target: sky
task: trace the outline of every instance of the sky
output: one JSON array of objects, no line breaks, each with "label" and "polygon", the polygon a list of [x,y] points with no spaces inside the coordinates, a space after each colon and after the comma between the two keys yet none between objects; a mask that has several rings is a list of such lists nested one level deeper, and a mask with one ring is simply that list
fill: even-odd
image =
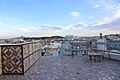
[{"label": "sky", "polygon": [[100,34],[98,33],[103,33],[103,35],[108,34],[120,34],[120,0],[0,0],[0,37],[1,39],[10,38],[21,36],[32,37],[53,36],[63,36],[67,35],[84,36],[97,36]]}]

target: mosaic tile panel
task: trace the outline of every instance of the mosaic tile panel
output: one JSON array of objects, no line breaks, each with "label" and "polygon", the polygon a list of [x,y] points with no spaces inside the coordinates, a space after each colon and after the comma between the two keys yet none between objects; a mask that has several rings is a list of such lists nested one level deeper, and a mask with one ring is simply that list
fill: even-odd
[{"label": "mosaic tile panel", "polygon": [[37,57],[38,55],[37,56],[38,51],[37,53],[36,51],[35,58],[37,61]]},{"label": "mosaic tile panel", "polygon": [[29,54],[33,53],[32,44],[29,44]]},{"label": "mosaic tile panel", "polygon": [[2,62],[1,64],[2,64],[2,69],[0,64],[0,66],[0,68],[3,74],[11,74],[15,73],[13,74],[23,73],[28,69],[29,69],[32,64],[33,66],[33,62],[34,63],[39,59],[41,55],[41,50],[40,52],[41,46],[41,42],[37,42],[33,43],[20,45],[2,45],[2,48],[0,48],[1,54],[0,54],[2,57],[2,61],[1,60],[0,58],[0,62]]},{"label": "mosaic tile panel", "polygon": [[36,51],[39,50],[39,43],[36,43]]},{"label": "mosaic tile panel", "polygon": [[40,49],[40,42],[38,42],[38,49]]},{"label": "mosaic tile panel", "polygon": [[33,56],[31,54],[30,59],[30,67],[33,63]]},{"label": "mosaic tile panel", "polygon": [[33,42],[32,47],[32,54],[35,50],[34,44],[35,46],[35,44]]},{"label": "mosaic tile panel", "polygon": [[39,44],[39,50],[41,47],[41,43],[39,41],[38,46]]},{"label": "mosaic tile panel", "polygon": [[36,42],[36,51],[40,49],[39,45],[39,41],[37,44]]},{"label": "mosaic tile panel", "polygon": [[36,60],[36,55],[35,57],[36,53],[35,53],[32,55],[33,59],[33,64]]},{"label": "mosaic tile panel", "polygon": [[0,48],[0,76],[2,73],[2,67],[1,56],[1,46]]},{"label": "mosaic tile panel", "polygon": [[23,44],[23,58],[27,57],[29,54],[29,44],[25,44],[24,46]]},{"label": "mosaic tile panel", "polygon": [[36,56],[37,59],[39,59],[40,55],[40,51],[37,51]]},{"label": "mosaic tile panel", "polygon": [[2,46],[1,50],[2,52],[2,73],[5,74],[10,74],[15,73],[13,74],[17,73],[15,74],[19,73],[23,73],[23,67],[22,60],[23,60],[22,56],[23,58],[22,53],[22,47],[20,46],[15,46],[11,45],[13,46]]},{"label": "mosaic tile panel", "polygon": [[33,42],[32,47],[32,53],[35,51],[34,48],[35,50],[34,46],[35,44]]},{"label": "mosaic tile panel", "polygon": [[39,44],[39,49],[41,49],[42,45],[40,41]]},{"label": "mosaic tile panel", "polygon": [[40,44],[36,43],[36,51],[39,50],[39,45]]},{"label": "mosaic tile panel", "polygon": [[35,43],[35,51],[37,51],[37,47],[38,49],[37,44],[37,43]]},{"label": "mosaic tile panel", "polygon": [[30,57],[28,57],[24,59],[24,73],[30,66]]}]

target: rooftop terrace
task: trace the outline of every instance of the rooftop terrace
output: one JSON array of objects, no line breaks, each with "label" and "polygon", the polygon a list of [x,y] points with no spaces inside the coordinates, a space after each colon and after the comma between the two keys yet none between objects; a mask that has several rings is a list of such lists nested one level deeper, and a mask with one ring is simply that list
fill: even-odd
[{"label": "rooftop terrace", "polygon": [[2,75],[0,76],[0,80],[120,80],[120,62],[118,61],[104,58],[102,61],[103,62],[98,62],[90,61],[86,56],[77,55],[73,57],[71,56],[43,56],[29,69],[28,70],[24,75]]}]

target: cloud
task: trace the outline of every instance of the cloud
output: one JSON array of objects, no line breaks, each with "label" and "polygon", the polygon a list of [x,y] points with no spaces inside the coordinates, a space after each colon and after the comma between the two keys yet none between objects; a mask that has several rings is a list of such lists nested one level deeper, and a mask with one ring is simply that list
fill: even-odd
[{"label": "cloud", "polygon": [[77,29],[82,29],[88,25],[86,24],[81,22],[77,24],[72,24],[63,26],[55,25],[44,25],[40,26],[42,30],[47,30],[60,31],[70,30]]},{"label": "cloud", "polygon": [[23,32],[31,32],[33,31],[27,28],[19,28],[17,29]]},{"label": "cloud", "polygon": [[0,21],[0,26],[5,26],[7,24],[5,24],[1,22]]},{"label": "cloud", "polygon": [[100,21],[96,21],[98,22],[92,25],[93,27],[97,27],[103,25],[111,23],[112,20],[110,19],[104,19]]},{"label": "cloud", "polygon": [[63,30],[62,26],[54,25],[43,25],[39,27],[41,28],[39,29],[48,30]]},{"label": "cloud", "polygon": [[67,30],[74,30],[78,29],[76,30],[82,29],[88,25],[89,24],[86,24],[82,22],[81,22],[77,24],[67,25],[63,26],[55,25],[48,25],[34,26],[21,28],[18,28],[16,29],[22,32],[35,32],[44,31],[49,32],[47,31],[58,32],[63,32]]},{"label": "cloud", "polygon": [[119,2],[115,1],[117,0],[112,1],[114,0],[93,0],[94,8],[100,8],[106,10],[113,10],[118,9],[116,8],[120,5]]},{"label": "cloud", "polygon": [[72,26],[73,29],[82,29],[88,25],[89,24],[81,23],[83,22],[79,23],[75,25]]},{"label": "cloud", "polygon": [[38,30],[40,28],[33,26],[27,28],[30,30]]},{"label": "cloud", "polygon": [[94,0],[94,7],[96,8],[100,8],[104,10],[107,10],[110,14],[114,14],[112,16],[108,18],[109,17],[106,17],[98,21],[94,22],[88,26],[91,26],[91,29],[98,30],[102,29],[103,30],[113,31],[112,30],[116,31],[114,30],[118,31],[118,28],[120,31],[119,27],[120,29],[120,3],[118,2],[117,1],[117,0],[112,1],[114,0]]},{"label": "cloud", "polygon": [[64,30],[73,30],[78,29],[76,30],[82,29],[87,26],[89,25],[82,22],[81,22],[77,24],[68,25],[64,26]]},{"label": "cloud", "polygon": [[76,17],[77,17],[81,14],[79,12],[75,11],[73,12],[71,12],[70,15]]},{"label": "cloud", "polygon": [[21,28],[17,28],[17,30],[24,32],[32,32],[45,31],[62,31],[63,30],[62,26],[54,25],[43,25],[39,26],[34,26]]},{"label": "cloud", "polygon": [[97,8],[101,6],[96,4],[94,7]]},{"label": "cloud", "polygon": [[118,9],[111,18],[107,18],[103,19],[92,25],[92,26],[97,28],[100,29],[108,28],[109,29],[114,28],[118,29],[116,28],[120,28],[120,10]]},{"label": "cloud", "polygon": [[95,17],[92,16],[87,17],[91,19]]},{"label": "cloud", "polygon": [[120,5],[118,9],[113,16],[113,18],[120,18]]}]

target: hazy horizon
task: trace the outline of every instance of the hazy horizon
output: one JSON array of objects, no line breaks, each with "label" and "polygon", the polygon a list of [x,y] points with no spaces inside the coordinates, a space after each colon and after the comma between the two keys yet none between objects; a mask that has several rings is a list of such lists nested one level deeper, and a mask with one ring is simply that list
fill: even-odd
[{"label": "hazy horizon", "polygon": [[0,39],[5,39],[17,37],[21,36],[32,37],[36,36],[40,37],[47,36],[52,36],[56,35],[61,36],[69,35],[82,36],[97,36],[100,34],[98,33],[103,33],[103,35],[110,34],[120,34],[120,0],[52,0],[48,1],[44,0],[0,0]]}]

